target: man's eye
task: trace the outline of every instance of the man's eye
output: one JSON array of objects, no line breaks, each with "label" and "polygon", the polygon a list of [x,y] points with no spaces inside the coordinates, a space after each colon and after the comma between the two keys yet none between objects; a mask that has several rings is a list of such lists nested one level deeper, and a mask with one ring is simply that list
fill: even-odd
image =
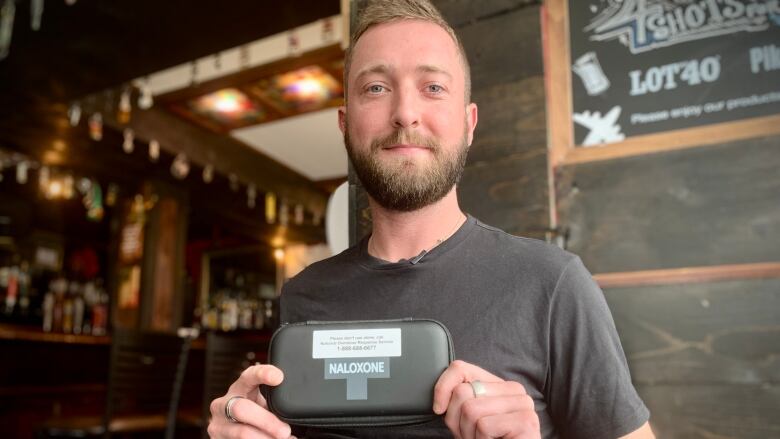
[{"label": "man's eye", "polygon": [[430,84],[432,85],[428,85],[428,91],[434,93],[439,93],[443,91],[444,90],[442,86],[437,84]]},{"label": "man's eye", "polygon": [[370,85],[367,90],[371,93],[381,93],[383,90],[384,92],[384,87],[382,85],[374,84],[375,85]]}]

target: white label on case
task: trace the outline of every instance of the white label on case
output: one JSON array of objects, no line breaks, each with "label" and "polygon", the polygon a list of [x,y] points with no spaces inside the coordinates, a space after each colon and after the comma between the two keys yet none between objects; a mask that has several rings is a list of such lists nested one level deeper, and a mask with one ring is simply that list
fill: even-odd
[{"label": "white label on case", "polygon": [[313,331],[313,348],[312,357],[317,359],[322,358],[359,358],[382,357],[398,357],[402,355],[401,328],[389,328],[383,329],[337,330]]}]

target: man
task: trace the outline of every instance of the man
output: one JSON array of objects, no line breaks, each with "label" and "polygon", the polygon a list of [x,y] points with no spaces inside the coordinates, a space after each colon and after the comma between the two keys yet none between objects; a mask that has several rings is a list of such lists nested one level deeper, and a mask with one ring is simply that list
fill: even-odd
[{"label": "man", "polygon": [[[470,102],[469,66],[457,37],[428,0],[382,0],[368,4],[360,17],[345,64],[345,106],[339,110],[339,123],[351,161],[369,196],[373,225],[371,237],[331,259],[315,264],[287,283],[282,294],[282,321],[380,319],[412,317],[438,319],[450,329],[458,358],[440,377],[434,391],[434,412],[444,415],[435,422],[414,426],[376,429],[304,430],[295,433],[309,437],[448,437],[465,438],[510,437],[653,438],[647,420],[650,415],[631,384],[624,356],[603,295],[577,257],[540,241],[511,236],[461,213],[455,193],[477,122],[477,106]],[[283,372],[269,364],[249,367],[223,397],[212,402],[209,432],[214,438],[288,438],[291,428],[269,412],[256,387],[261,384],[276,386],[283,380]],[[476,380],[484,384],[484,389],[471,384]]]}]

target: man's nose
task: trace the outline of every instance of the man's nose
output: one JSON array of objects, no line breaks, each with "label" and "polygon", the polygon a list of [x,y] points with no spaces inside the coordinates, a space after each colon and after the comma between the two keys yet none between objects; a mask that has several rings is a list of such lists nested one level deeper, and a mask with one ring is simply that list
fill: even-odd
[{"label": "man's nose", "polygon": [[401,87],[401,89],[395,93],[393,105],[392,123],[395,128],[413,128],[418,126],[420,122],[420,110],[418,98],[413,90]]}]

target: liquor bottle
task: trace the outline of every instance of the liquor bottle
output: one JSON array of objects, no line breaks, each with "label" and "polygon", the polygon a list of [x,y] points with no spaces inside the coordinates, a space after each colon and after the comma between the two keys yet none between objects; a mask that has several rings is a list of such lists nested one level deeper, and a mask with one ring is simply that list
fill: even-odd
[{"label": "liquor bottle", "polygon": [[66,296],[63,303],[62,320],[62,332],[66,334],[72,333],[73,329],[73,302],[72,297]]},{"label": "liquor bottle", "polygon": [[99,294],[99,301],[93,306],[92,313],[92,334],[100,336],[105,335],[107,331],[108,311],[108,295],[101,291]]},{"label": "liquor bottle", "polygon": [[10,273],[10,267],[6,266],[0,266],[0,299],[1,303],[5,303],[5,299],[7,292],[8,284],[8,280]]},{"label": "liquor bottle", "polygon": [[97,301],[97,289],[94,282],[91,281],[86,283],[84,287],[83,300],[82,332],[84,334],[92,334],[92,310],[94,305]]},{"label": "liquor bottle", "polygon": [[84,300],[81,294],[76,296],[76,297],[72,299],[73,307],[73,319],[72,330],[73,334],[81,334],[82,332],[84,317],[84,309],[85,307]]},{"label": "liquor bottle", "polygon": [[52,315],[53,313],[52,324],[52,332],[58,333],[63,332],[63,316],[66,297],[67,285],[66,279],[58,278],[53,282],[54,300]]},{"label": "liquor bottle", "polygon": [[18,296],[19,267],[14,266],[9,269],[6,283],[5,304],[4,313],[6,317],[11,317],[15,309]]},{"label": "liquor bottle", "polygon": [[19,297],[18,301],[19,309],[18,315],[22,321],[26,321],[29,317],[31,288],[31,278],[27,261],[23,261],[20,267],[20,270],[18,283]]},{"label": "liquor bottle", "polygon": [[246,300],[240,301],[239,320],[239,327],[242,329],[252,329],[253,323],[253,311],[251,302]]},{"label": "liquor bottle", "polygon": [[42,328],[44,332],[52,332],[53,328],[53,316],[55,297],[53,291],[48,291],[45,296],[43,302],[42,306],[43,316],[43,321]]}]

